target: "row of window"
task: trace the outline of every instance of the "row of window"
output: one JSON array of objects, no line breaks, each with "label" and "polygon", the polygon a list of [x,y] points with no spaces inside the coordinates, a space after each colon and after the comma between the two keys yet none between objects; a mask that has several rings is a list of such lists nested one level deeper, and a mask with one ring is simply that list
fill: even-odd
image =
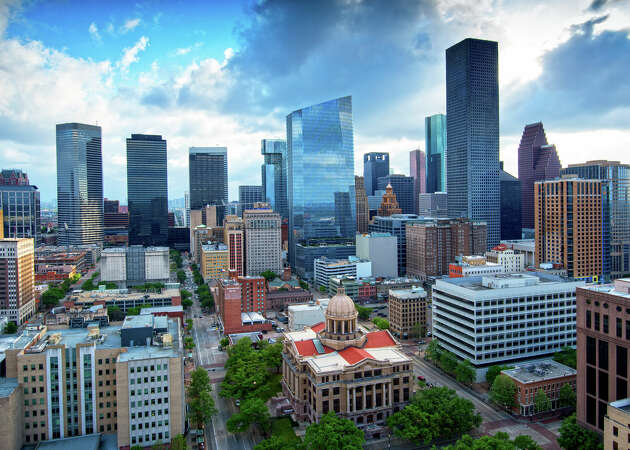
[{"label": "row of window", "polygon": [[166,370],[168,369],[168,365],[167,364],[161,365],[163,364],[158,364],[156,365],[145,366],[139,367],[130,367],[130,373],[138,373],[158,370],[158,371],[162,370]]},{"label": "row of window", "polygon": [[148,422],[136,424],[132,424],[131,426],[131,430],[134,431],[137,429],[140,430],[145,429],[149,429],[156,428],[157,423],[157,427],[168,426],[170,421],[166,420],[164,422],[160,420],[161,421],[153,422]]},{"label": "row of window", "polygon": [[166,440],[170,439],[168,431],[163,434],[162,432],[149,434],[145,434],[144,436],[138,436],[140,437],[133,436],[131,440],[131,444],[144,443],[150,443],[157,440],[159,441]]}]

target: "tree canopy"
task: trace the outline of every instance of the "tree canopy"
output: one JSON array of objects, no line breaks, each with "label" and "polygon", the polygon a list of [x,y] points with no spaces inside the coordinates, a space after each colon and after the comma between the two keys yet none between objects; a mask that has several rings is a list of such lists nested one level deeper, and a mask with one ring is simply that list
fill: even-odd
[{"label": "tree canopy", "polygon": [[268,282],[278,277],[278,275],[274,272],[270,270],[266,270],[259,275],[263,277],[264,277],[267,282]]},{"label": "tree canopy", "polygon": [[512,366],[504,365],[494,365],[489,367],[486,373],[486,380],[491,387],[494,382],[494,381],[499,374],[500,374],[502,370],[507,370],[513,368]]},{"label": "tree canopy", "polygon": [[491,387],[489,394],[490,400],[503,407],[509,409],[513,407],[515,403],[516,385],[507,375],[501,374],[496,377],[494,382]]},{"label": "tree canopy", "polygon": [[373,319],[373,323],[381,330],[384,330],[389,329],[389,321],[386,319],[378,317],[377,317]]},{"label": "tree canopy", "polygon": [[552,405],[550,400],[547,395],[542,389],[538,389],[534,397],[534,402],[535,408],[537,413],[542,413],[547,411],[551,409]]},{"label": "tree canopy", "polygon": [[576,349],[567,346],[562,348],[559,352],[556,352],[553,356],[553,360],[560,363],[575,369],[577,365],[577,356]]},{"label": "tree canopy", "polygon": [[13,334],[17,333],[18,329],[18,328],[15,322],[11,321],[9,321],[5,327],[3,331],[4,334]]},{"label": "tree canopy", "polygon": [[433,339],[427,346],[425,353],[427,359],[436,363],[440,361],[442,351],[437,340]]},{"label": "tree canopy", "polygon": [[457,381],[461,383],[467,384],[471,384],[475,381],[476,373],[474,368],[471,363],[467,359],[462,361],[458,362],[454,372]]},{"label": "tree canopy", "polygon": [[355,307],[358,313],[358,317],[362,320],[369,320],[370,315],[373,311],[372,308],[360,306],[360,305],[355,304]]},{"label": "tree canopy", "polygon": [[575,408],[576,404],[576,394],[571,385],[566,383],[560,388],[559,395],[559,402],[561,407],[571,407]]},{"label": "tree canopy", "polygon": [[207,371],[200,366],[191,373],[191,382],[187,390],[187,394],[189,414],[190,420],[199,427],[204,424],[217,412],[214,401],[211,395],[211,385]]},{"label": "tree canopy", "polygon": [[442,448],[442,450],[541,450],[541,448],[530,436],[524,435],[517,436],[514,440],[510,440],[509,435],[504,432],[500,432],[492,436],[484,436],[475,440],[470,435],[465,435],[454,444]]},{"label": "tree canopy", "polygon": [[337,416],[334,412],[330,411],[321,417],[319,423],[312,423],[306,430],[304,438],[304,442],[306,450],[326,450],[333,449],[356,450],[362,450],[365,439],[363,431],[359,430],[351,420]]},{"label": "tree canopy", "polygon": [[266,434],[269,432],[271,424],[269,411],[264,401],[259,398],[251,398],[244,401],[241,405],[240,412],[230,417],[226,424],[227,430],[232,433],[243,432],[247,431],[252,424],[258,425]]},{"label": "tree canopy", "polygon": [[559,446],[565,450],[580,450],[584,449],[595,450],[602,450],[603,446],[597,433],[591,431],[584,428],[577,424],[576,415],[573,414],[564,420],[559,430],[560,435],[557,439]]}]

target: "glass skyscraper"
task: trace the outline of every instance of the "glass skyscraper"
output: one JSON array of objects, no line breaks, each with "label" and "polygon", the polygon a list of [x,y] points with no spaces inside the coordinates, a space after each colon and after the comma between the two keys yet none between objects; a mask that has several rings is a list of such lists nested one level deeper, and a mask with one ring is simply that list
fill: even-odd
[{"label": "glass skyscraper", "polygon": [[287,146],[285,140],[277,139],[263,139],[261,142],[261,153],[264,157],[264,163],[261,168],[263,195],[274,211],[280,214],[282,218],[288,218],[287,181]]},{"label": "glass skyscraper", "polygon": [[410,151],[410,175],[414,181],[414,190],[413,195],[414,209],[413,213],[418,214],[419,204],[419,194],[426,193],[426,157],[424,152],[418,149]]},{"label": "glass skyscraper", "polygon": [[[351,210],[349,189],[354,183],[354,158],[352,108],[352,98],[347,96],[297,110],[287,116],[287,149],[289,220],[289,261],[299,274],[309,277],[313,273],[312,258],[307,249],[329,244],[335,241],[354,240],[356,225]],[[296,248],[300,245],[300,255],[296,256]],[[339,246],[348,249],[344,243]]]},{"label": "glass skyscraper", "polygon": [[161,135],[132,134],[127,140],[127,173],[128,195],[129,225],[129,245],[160,246],[168,246],[168,197],[167,174],[167,141],[163,139]]},{"label": "glass skyscraper", "polygon": [[498,42],[473,39],[466,39],[446,50],[446,97],[447,147],[448,151],[447,164],[447,186],[449,215],[453,217],[465,217],[475,221],[486,221],[488,235],[487,244],[490,249],[498,244],[500,239],[500,195],[499,172],[499,98],[498,75]]},{"label": "glass skyscraper", "polygon": [[40,195],[37,186],[30,185],[27,174],[18,169],[7,169],[0,172],[0,207],[2,210],[3,229],[5,238],[34,238],[36,246],[40,242]]},{"label": "glass skyscraper", "polygon": [[384,191],[388,185],[391,185],[399,205],[403,214],[415,214],[417,198],[415,203],[414,200],[414,178],[399,174],[394,174],[381,177],[379,177],[377,181],[377,190],[381,190]]},{"label": "glass skyscraper", "polygon": [[426,158],[426,193],[447,192],[447,170],[446,163],[447,153],[446,116],[443,114],[436,114],[425,118],[425,136]]},{"label": "glass skyscraper", "polygon": [[228,201],[227,149],[226,147],[190,147],[189,152],[189,157],[190,209],[200,209],[208,205],[227,205]]},{"label": "glass skyscraper", "polygon": [[373,152],[364,154],[364,169],[363,167],[365,189],[368,196],[374,195],[374,191],[378,189],[377,186],[378,178],[389,175],[390,166],[389,165],[389,153],[377,152]]},{"label": "glass skyscraper", "polygon": [[239,198],[238,215],[242,217],[243,211],[249,209],[253,208],[254,203],[264,201],[263,190],[262,186],[258,185],[240,185],[239,188]]},{"label": "glass skyscraper", "polygon": [[103,246],[103,184],[101,134],[101,127],[77,123],[56,124],[57,189],[58,213],[58,242],[62,245],[73,245],[96,244]]}]

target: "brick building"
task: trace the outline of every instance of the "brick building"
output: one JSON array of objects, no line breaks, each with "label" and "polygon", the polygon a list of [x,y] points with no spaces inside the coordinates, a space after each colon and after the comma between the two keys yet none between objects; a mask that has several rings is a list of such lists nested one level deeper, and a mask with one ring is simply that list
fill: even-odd
[{"label": "brick building", "polygon": [[228,334],[271,330],[271,322],[267,321],[263,315],[266,308],[266,298],[265,279],[261,277],[233,277],[231,278],[218,280],[217,293],[217,306],[222,324],[224,334]]},{"label": "brick building", "polygon": [[421,287],[415,287],[408,290],[390,290],[388,303],[389,309],[389,317],[390,329],[395,336],[406,338],[420,328],[427,330],[428,305],[427,300],[427,293]]},{"label": "brick building", "polygon": [[624,399],[608,403],[607,414],[604,420],[604,449],[609,450],[615,450],[627,448],[630,443],[630,398]]},{"label": "brick building", "polygon": [[35,297],[34,286],[35,282],[34,267],[34,238],[8,238],[0,240],[0,316],[4,316],[19,325],[34,315],[35,311]]},{"label": "brick building", "polygon": [[224,220],[224,243],[228,248],[228,254],[229,270],[235,270],[238,276],[246,275],[244,265],[245,261],[244,254],[244,228],[242,219],[240,217],[233,215],[227,215]]}]

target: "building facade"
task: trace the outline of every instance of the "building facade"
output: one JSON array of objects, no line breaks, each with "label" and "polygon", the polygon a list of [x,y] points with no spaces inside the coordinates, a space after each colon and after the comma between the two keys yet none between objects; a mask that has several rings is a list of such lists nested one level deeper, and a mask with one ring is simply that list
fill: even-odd
[{"label": "building facade", "polygon": [[282,273],[282,248],[281,225],[281,218],[280,214],[274,212],[267,203],[255,203],[252,208],[244,211],[243,216],[243,220],[245,236],[245,254],[246,262],[245,266],[247,274],[253,276],[259,275],[268,270],[278,273]]},{"label": "building facade", "polygon": [[288,218],[287,177],[287,147],[286,140],[280,139],[263,139],[261,142],[261,153],[264,158],[264,163],[261,168],[263,201],[269,203],[274,212],[277,212],[284,219]]},{"label": "building facade", "polygon": [[414,194],[413,198],[414,202],[414,209],[413,213],[418,214],[419,212],[419,195],[426,192],[426,157],[424,152],[418,149],[410,151],[410,175],[414,181]]},{"label": "building facade", "polygon": [[264,197],[263,190],[262,186],[256,185],[240,185],[239,188],[239,196],[238,215],[242,217],[245,210],[252,209],[255,203],[264,202]]},{"label": "building facade", "polygon": [[448,201],[446,192],[436,192],[432,193],[419,194],[419,208],[418,215],[422,216],[437,217],[448,217]]},{"label": "building facade", "polygon": [[447,144],[446,129],[447,131],[446,116],[443,114],[436,114],[425,118],[425,138],[426,160],[426,193],[442,192],[446,192],[447,186],[446,178],[447,172],[446,160],[447,154]]},{"label": "building facade", "polygon": [[266,309],[265,279],[261,277],[237,277],[219,280],[217,287],[217,307],[224,334],[229,334],[272,330],[271,322],[266,320],[262,315]]},{"label": "building facade", "polygon": [[0,208],[2,212],[2,219],[3,237],[12,238],[34,238],[36,246],[40,241],[40,194],[37,186],[30,185],[27,174],[18,169],[11,169],[7,170],[2,170],[0,174]]},{"label": "building facade", "polygon": [[366,192],[368,196],[374,195],[374,191],[378,189],[377,184],[378,182],[378,178],[389,175],[389,153],[383,152],[372,152],[364,154],[363,163],[364,163],[363,174]]},{"label": "building facade", "polygon": [[371,276],[371,262],[367,260],[361,260],[356,257],[351,257],[347,259],[331,259],[323,257],[314,260],[314,283],[316,287],[324,287],[328,290],[330,278],[335,277],[342,277],[365,278]]},{"label": "building facade", "polygon": [[361,259],[370,261],[372,266],[372,277],[394,278],[398,276],[398,251],[397,238],[390,233],[372,232],[373,233],[359,234],[356,235],[356,256]]},{"label": "building facade", "polygon": [[498,73],[498,42],[473,39],[465,39],[446,50],[446,111],[447,133],[447,187],[449,216],[454,217],[463,217],[487,223],[488,239],[488,248],[495,246],[500,241],[500,193],[499,170],[499,96]]},{"label": "building facade", "polygon": [[401,209],[403,214],[415,214],[417,203],[417,198],[414,194],[414,178],[403,175],[394,174],[383,177],[378,177],[377,184],[378,189],[387,191],[387,186],[391,187]]},{"label": "building facade", "polygon": [[229,215],[225,217],[224,224],[224,241],[223,241],[228,248],[228,267],[230,271],[235,271],[238,276],[245,275],[244,238],[244,228],[243,221],[240,217],[233,215]]},{"label": "building facade", "polygon": [[228,247],[224,244],[218,243],[202,244],[201,251],[201,261],[200,268],[204,281],[215,280],[228,277],[229,255]]},{"label": "building facade", "polygon": [[458,278],[476,276],[482,276],[505,273],[505,271],[503,266],[499,264],[488,262],[484,256],[460,256],[456,257],[457,262],[449,264],[449,278]]},{"label": "building facade", "polygon": [[35,282],[34,259],[34,240],[30,238],[9,238],[0,240],[0,315],[19,325],[23,323],[35,314]]},{"label": "building facade", "polygon": [[190,187],[189,191],[190,201],[190,209],[200,209],[208,205],[226,205],[228,202],[228,174],[227,147],[191,147],[189,150],[189,179]]},{"label": "building facade", "polygon": [[369,209],[368,200],[364,183],[364,177],[355,176],[355,184],[354,186],[356,207],[356,217],[357,233],[365,233],[368,231],[369,215]]},{"label": "building facade", "polygon": [[402,210],[399,206],[396,195],[393,191],[392,186],[388,184],[385,189],[385,193],[382,197],[382,200],[378,210],[378,217],[386,217],[390,216],[394,214],[402,214]]},{"label": "building facade", "polygon": [[157,246],[168,246],[168,193],[167,170],[167,142],[159,135],[132,134],[127,140],[127,175],[129,222],[129,245]]},{"label": "building facade", "polygon": [[617,450],[630,443],[630,400],[629,398],[608,403],[607,413],[604,419],[604,450],[612,449]]},{"label": "building facade", "polygon": [[66,245],[96,244],[102,246],[103,238],[103,182],[101,140],[101,127],[76,123],[66,123],[56,125],[57,187],[58,217],[58,244]]},{"label": "building facade", "polygon": [[485,257],[486,261],[503,266],[505,273],[514,273],[523,272],[525,269],[525,265],[526,255],[523,253],[517,253],[506,245],[502,243],[496,246],[489,251],[485,253]]},{"label": "building facade", "polygon": [[522,218],[521,209],[521,203],[522,199],[521,190],[521,184],[520,180],[501,169],[500,174],[500,193],[501,197],[500,214],[500,240],[520,239],[522,236],[522,229],[521,222]]},{"label": "building facade", "polygon": [[145,247],[137,245],[136,246],[109,248],[102,251],[100,263],[100,281],[116,283],[121,288],[149,282],[158,282],[165,283],[170,280],[169,247]]},{"label": "building facade", "polygon": [[390,290],[388,304],[390,330],[395,335],[405,339],[412,335],[420,337],[422,330],[427,331],[428,308],[427,295],[426,291],[418,286],[408,290]]}]

